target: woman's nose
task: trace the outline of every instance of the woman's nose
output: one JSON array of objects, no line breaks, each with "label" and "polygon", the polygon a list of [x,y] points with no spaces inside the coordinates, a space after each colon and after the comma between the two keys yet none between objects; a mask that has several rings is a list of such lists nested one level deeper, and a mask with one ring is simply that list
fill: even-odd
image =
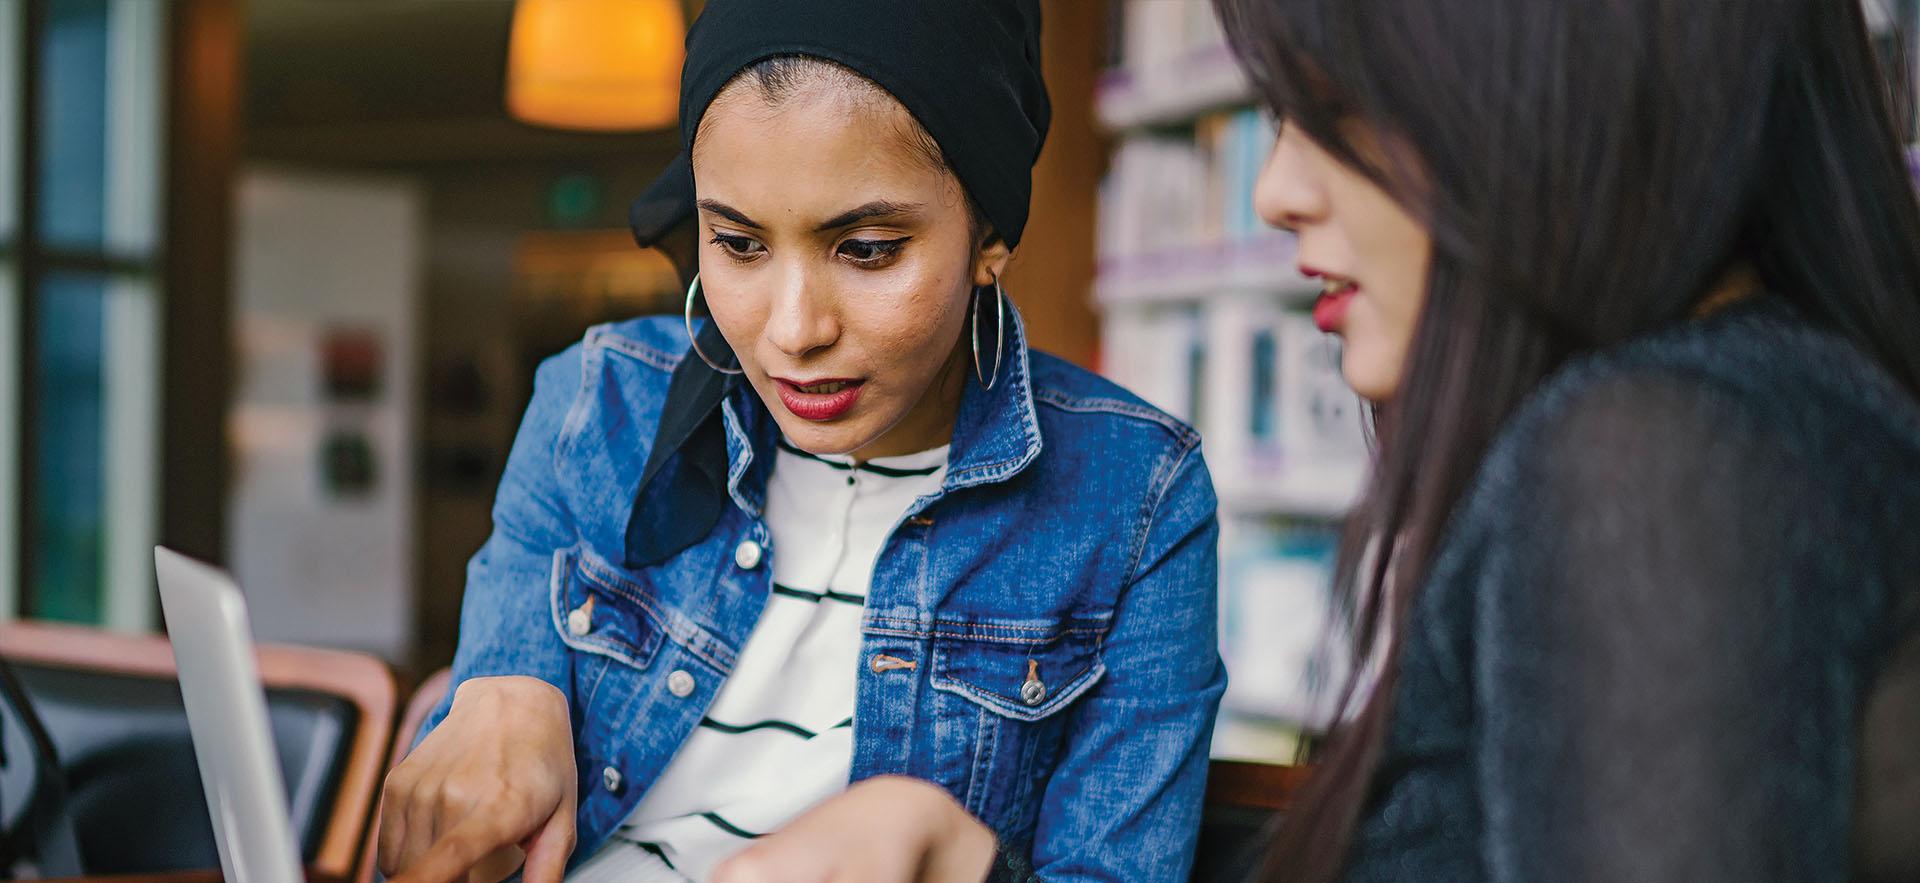
[{"label": "woman's nose", "polygon": [[783,274],[773,298],[764,333],[770,343],[790,358],[798,360],[837,341],[841,330],[837,314],[838,303],[826,286],[811,278],[803,268],[791,268]]},{"label": "woman's nose", "polygon": [[1273,148],[1256,181],[1253,196],[1254,208],[1263,221],[1275,227],[1295,231],[1323,220],[1327,214],[1328,202],[1326,192],[1316,173],[1305,137],[1290,123],[1283,123]]}]

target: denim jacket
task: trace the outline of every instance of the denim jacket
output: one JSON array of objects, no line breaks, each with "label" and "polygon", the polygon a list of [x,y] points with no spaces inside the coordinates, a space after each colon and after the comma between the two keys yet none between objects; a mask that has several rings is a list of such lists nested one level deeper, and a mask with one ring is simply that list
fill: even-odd
[{"label": "denim jacket", "polygon": [[[1216,642],[1216,502],[1195,431],[1087,371],[1027,349],[1018,318],[1009,323],[1005,363],[991,392],[970,381],[957,415],[944,487],[911,506],[881,549],[865,609],[853,729],[852,780],[901,773],[941,785],[1048,880],[1183,881],[1194,854],[1214,714],[1226,680]],[[593,854],[632,810],[697,724],[732,668],[769,596],[772,549],[762,509],[778,431],[770,414],[745,384],[723,401],[730,504],[707,539],[653,567],[624,568],[625,530],[674,367],[688,349],[680,320],[641,319],[593,328],[578,345],[543,362],[493,508],[494,533],[470,563],[453,678],[528,674],[552,683],[569,696],[579,784],[577,862]]]}]

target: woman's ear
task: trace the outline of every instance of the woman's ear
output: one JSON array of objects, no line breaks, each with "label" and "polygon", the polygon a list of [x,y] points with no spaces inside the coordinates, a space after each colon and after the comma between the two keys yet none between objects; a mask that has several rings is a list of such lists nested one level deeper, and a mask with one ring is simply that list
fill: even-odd
[{"label": "woman's ear", "polygon": [[987,237],[978,250],[973,269],[973,284],[977,287],[990,287],[1002,276],[1012,255],[1012,249],[997,235],[989,233]]}]

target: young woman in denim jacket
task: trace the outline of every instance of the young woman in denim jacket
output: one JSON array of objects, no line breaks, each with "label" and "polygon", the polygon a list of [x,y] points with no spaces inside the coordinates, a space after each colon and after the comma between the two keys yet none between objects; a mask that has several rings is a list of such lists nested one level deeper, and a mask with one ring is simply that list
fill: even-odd
[{"label": "young woman in denim jacket", "polygon": [[[411,881],[504,876],[523,862],[527,880],[588,879],[973,880],[1018,869],[1054,880],[1183,880],[1193,855],[1213,716],[1225,679],[1216,651],[1216,502],[1194,431],[1090,373],[1028,348],[1020,319],[998,282],[1026,221],[1030,168],[1048,125],[1034,0],[899,3],[882,20],[863,2],[715,0],[689,34],[681,128],[690,153],[634,209],[637,233],[655,243],[684,218],[697,224],[699,275],[682,316],[604,325],[542,365],[494,507],[495,532],[471,562],[452,696],[387,786],[378,855],[382,869]],[[810,551],[777,528],[843,517],[824,501],[771,494],[776,463],[828,460],[848,474],[945,447],[943,479],[892,514],[845,645],[849,724],[728,721],[761,739],[845,738],[835,796],[802,815],[729,819],[719,783],[737,770],[708,764],[715,806],[680,784],[686,814],[732,831],[742,852],[716,870],[714,849],[631,836],[636,810],[717,725],[707,715],[743,660],[772,596],[808,593],[774,584],[775,563]],[[807,777],[800,769],[766,780],[750,804]],[[741,740],[741,764],[793,744]],[[703,298],[714,320],[700,327],[691,310]]]}]

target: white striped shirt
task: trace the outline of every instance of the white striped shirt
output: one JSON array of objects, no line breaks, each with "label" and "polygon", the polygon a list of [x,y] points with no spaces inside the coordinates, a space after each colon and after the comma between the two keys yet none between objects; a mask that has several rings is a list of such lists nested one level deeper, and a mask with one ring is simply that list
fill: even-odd
[{"label": "white striped shirt", "polygon": [[860,622],[876,559],[885,539],[917,498],[938,490],[945,477],[948,448],[854,465],[849,458],[815,456],[781,442],[765,505],[775,588],[732,672],[703,720],[606,846],[567,878],[574,883],[672,883],[705,879],[716,865],[758,835],[776,830],[811,806],[844,790],[850,778],[854,698],[859,660]]}]

